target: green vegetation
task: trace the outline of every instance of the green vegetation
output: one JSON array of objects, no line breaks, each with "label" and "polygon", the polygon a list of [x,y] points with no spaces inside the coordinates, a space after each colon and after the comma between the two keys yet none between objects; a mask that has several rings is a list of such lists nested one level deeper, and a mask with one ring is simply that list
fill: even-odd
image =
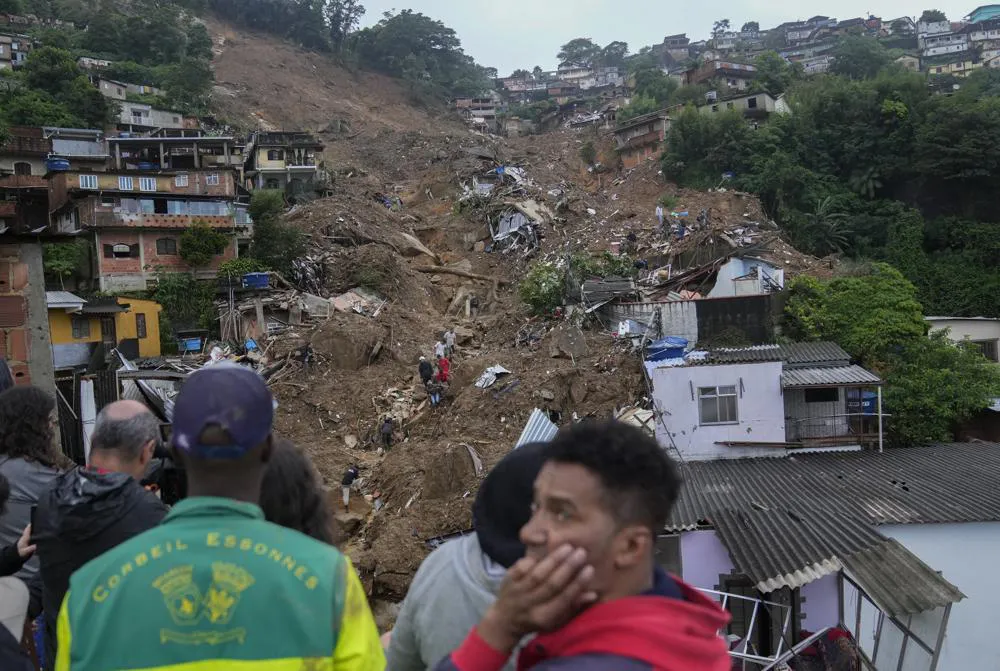
[{"label": "green vegetation", "polygon": [[249,214],[254,223],[254,227],[249,256],[268,268],[287,274],[291,270],[292,261],[304,253],[305,245],[300,231],[284,222],[282,216],[285,210],[284,193],[279,190],[258,190],[253,193],[249,210]]},{"label": "green vegetation", "polygon": [[785,331],[788,336],[800,340],[834,340],[863,365],[880,373],[886,383],[885,411],[892,416],[888,426],[889,443],[900,446],[951,439],[954,425],[987,407],[992,399],[1000,394],[1000,369],[971,348],[950,343],[943,333],[927,337],[922,308],[913,285],[897,270],[885,264],[874,264],[859,274],[823,282],[810,277],[800,277],[789,284],[789,297],[785,309]]},{"label": "green vegetation", "polygon": [[843,75],[823,75],[793,82],[787,93],[792,115],[774,115],[756,131],[737,113],[702,115],[689,108],[676,117],[668,136],[663,173],[683,185],[698,188],[718,186],[724,172],[735,172],[734,187],[759,194],[765,208],[799,249],[819,255],[840,252],[851,258],[887,261],[897,266],[917,288],[917,297],[929,313],[962,316],[1000,316],[1000,211],[994,201],[1000,185],[1000,168],[994,146],[1000,134],[1000,71],[983,69],[973,73],[952,96],[933,95],[922,76],[888,64],[879,49],[859,51],[850,39],[842,45],[835,66]]},{"label": "green vegetation", "polygon": [[581,159],[586,165],[591,166],[595,164],[597,159],[597,151],[592,141],[586,141],[581,147],[579,153]]},{"label": "green vegetation", "polygon": [[193,268],[198,268],[206,266],[217,256],[223,253],[228,245],[232,244],[229,237],[213,229],[203,221],[195,221],[180,237],[179,254],[181,258]]},{"label": "green vegetation", "polygon": [[404,10],[397,13],[386,12],[376,25],[360,30],[350,36],[349,44],[362,64],[382,73],[403,79],[407,83],[415,99],[428,102],[453,97],[479,94],[493,88],[486,69],[476,64],[472,57],[465,54],[455,31],[438,21],[411,10]]},{"label": "green vegetation", "polygon": [[173,342],[173,330],[198,329],[214,330],[217,325],[217,315],[214,307],[215,285],[210,282],[199,282],[192,274],[184,273],[166,272],[158,269],[156,275],[156,288],[150,292],[150,297],[163,307],[160,318],[162,344],[169,345]]},{"label": "green vegetation", "polygon": [[89,245],[85,241],[75,238],[72,242],[43,244],[43,266],[45,275],[58,278],[61,288],[65,289],[65,280],[79,273],[88,257]]},{"label": "green vegetation", "polygon": [[217,273],[217,277],[221,279],[238,279],[249,273],[266,272],[269,268],[257,259],[246,257],[241,257],[228,260],[220,264]]},{"label": "green vegetation", "polygon": [[552,263],[536,263],[528,272],[518,286],[519,296],[536,314],[545,314],[554,310],[563,304],[565,292],[565,271]]}]

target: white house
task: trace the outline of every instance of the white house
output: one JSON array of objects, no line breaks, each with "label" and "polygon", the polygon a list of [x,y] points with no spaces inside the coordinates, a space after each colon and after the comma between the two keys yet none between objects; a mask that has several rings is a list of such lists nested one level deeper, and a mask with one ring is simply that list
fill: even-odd
[{"label": "white house", "polygon": [[925,318],[932,332],[947,330],[949,339],[955,342],[968,342],[976,346],[991,361],[1000,362],[1000,319],[981,317],[968,318],[931,316]]},{"label": "white house", "polygon": [[757,346],[745,348],[689,352],[684,358],[645,361],[645,370],[651,385],[658,442],[686,461],[785,455],[804,448],[860,449],[860,445],[882,445],[881,378],[850,361],[849,355],[836,344],[823,342]]},{"label": "white house", "polygon": [[790,109],[783,96],[776,97],[767,92],[755,93],[756,94],[730,96],[715,100],[698,106],[698,111],[703,114],[715,114],[732,110],[743,112],[745,116],[753,117],[758,116],[766,116],[771,113],[785,114],[790,113]]},{"label": "white house", "polygon": [[[874,451],[810,453],[780,458],[686,462],[680,467],[684,485],[658,546],[660,560],[697,588],[715,591],[732,605],[733,622],[728,629],[760,658],[772,659],[807,635],[831,627],[849,632],[859,647],[863,669],[923,671],[1000,668],[1000,653],[992,644],[995,603],[1000,599],[1000,576],[993,568],[1000,545],[1000,492],[994,477],[1000,469],[1000,444],[963,443]],[[771,626],[758,626],[765,617]]]}]

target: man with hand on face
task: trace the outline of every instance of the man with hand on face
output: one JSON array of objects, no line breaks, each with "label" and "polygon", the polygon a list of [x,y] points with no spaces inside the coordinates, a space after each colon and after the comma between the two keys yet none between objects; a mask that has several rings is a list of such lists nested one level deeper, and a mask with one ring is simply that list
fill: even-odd
[{"label": "man with hand on face", "polygon": [[718,604],[659,568],[654,559],[655,538],[666,522],[679,491],[680,479],[673,464],[651,436],[636,428],[616,422],[598,423],[582,422],[564,430],[552,441],[547,460],[535,481],[533,515],[520,532],[527,556],[511,568],[495,602],[459,648],[435,667],[435,671],[498,671],[522,637],[535,632],[540,634],[525,646],[518,659],[517,669],[600,671],[729,671],[731,663],[725,643],[718,633],[730,619]]}]

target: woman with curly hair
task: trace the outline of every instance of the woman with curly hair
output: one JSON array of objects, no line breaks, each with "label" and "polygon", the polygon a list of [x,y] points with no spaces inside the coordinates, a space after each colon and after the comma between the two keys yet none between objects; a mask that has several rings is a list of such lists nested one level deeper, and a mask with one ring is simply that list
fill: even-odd
[{"label": "woman with curly hair", "polygon": [[330,545],[335,545],[333,514],[319,474],[308,456],[290,441],[282,438],[276,438],[273,451],[266,467],[261,488],[260,505],[268,521],[300,532]]},{"label": "woman with curly hair", "polygon": [[[0,516],[0,546],[15,545],[30,522],[31,510],[59,473],[64,457],[54,447],[55,405],[52,397],[37,387],[21,386],[11,388],[0,394],[0,472],[10,484],[10,493],[6,508]],[[37,557],[33,557],[15,575],[27,584],[32,594],[33,612],[40,608],[40,585],[36,578],[39,569]]]}]

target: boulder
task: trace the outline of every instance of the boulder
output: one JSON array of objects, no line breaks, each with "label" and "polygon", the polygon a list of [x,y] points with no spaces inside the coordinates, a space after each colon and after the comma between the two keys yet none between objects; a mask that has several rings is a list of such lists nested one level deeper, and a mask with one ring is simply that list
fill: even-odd
[{"label": "boulder", "polygon": [[550,357],[557,358],[577,359],[587,356],[589,351],[583,331],[577,326],[563,324],[552,331],[549,336],[550,340]]}]

